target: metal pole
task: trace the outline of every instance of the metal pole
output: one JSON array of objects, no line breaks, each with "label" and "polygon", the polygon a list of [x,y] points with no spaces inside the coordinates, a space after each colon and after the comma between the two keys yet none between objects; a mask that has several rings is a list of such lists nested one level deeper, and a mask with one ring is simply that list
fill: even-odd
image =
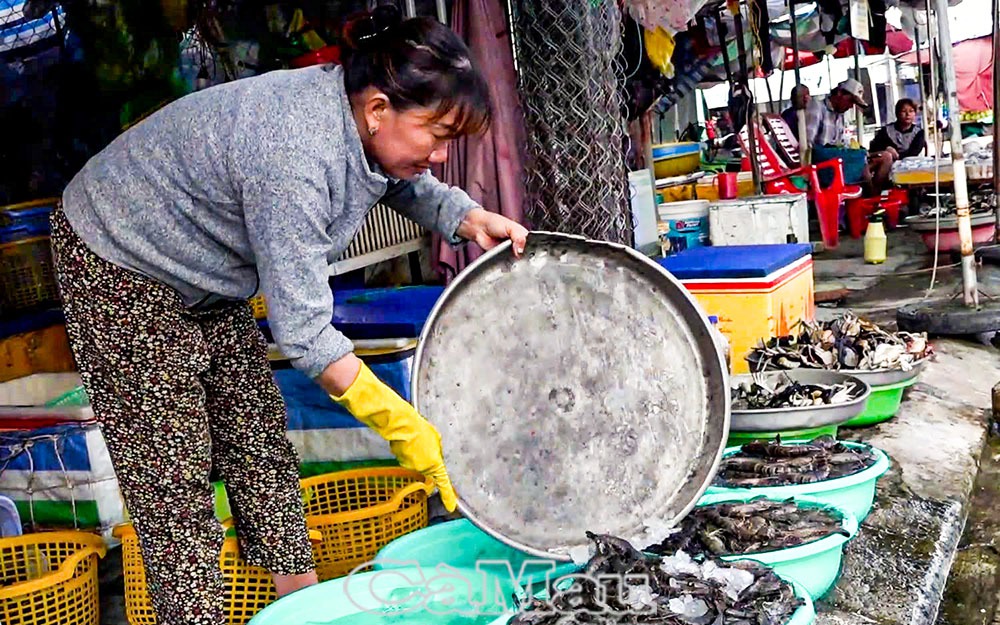
[{"label": "metal pole", "polygon": [[445,0],[437,0],[436,3],[437,16],[439,21],[443,24],[447,25],[449,22],[446,4]]},{"label": "metal pole", "polygon": [[[998,116],[998,106],[1000,106],[1000,73],[997,69],[997,62],[1000,57],[1000,0],[993,0],[993,57],[992,61],[993,83],[993,102],[992,106],[993,120],[993,179],[995,195],[1000,198],[1000,116]],[[1000,206],[998,206],[995,214],[996,222],[996,236],[1000,239]]]},{"label": "metal pole", "polygon": [[[856,121],[856,128],[857,142],[859,146],[863,146],[864,124],[864,112],[857,107],[853,107]],[[861,78],[859,59],[860,40],[853,38],[854,54],[853,54],[855,78],[860,84]]]},{"label": "metal pole", "polygon": [[[755,195],[762,195],[761,177],[756,145],[756,111],[757,104],[756,97],[753,97],[753,105],[749,107],[747,123],[748,133],[748,142],[751,152],[750,159],[754,190]],[[739,66],[741,77],[743,81],[743,87],[749,91],[749,79],[746,57],[746,48],[743,36],[742,19],[739,2],[735,1],[729,5],[733,15],[735,32],[739,57]]]},{"label": "metal pole", "polygon": [[[806,113],[804,109],[796,109],[797,125],[797,136],[799,144],[800,165],[806,165],[811,163],[811,150],[808,141],[808,133],[806,121]],[[795,12],[795,0],[787,0],[790,17],[790,33],[792,48],[794,73],[796,86],[801,85],[800,66],[800,58],[798,46],[797,27],[797,20]]]},{"label": "metal pole", "polygon": [[927,99],[924,86],[924,75],[923,68],[920,57],[920,32],[919,25],[915,25],[914,29],[918,77],[918,82],[920,97],[920,105],[921,117],[924,122],[925,141],[924,148],[924,155],[926,156],[928,152],[928,146],[931,136],[930,134],[932,121],[928,122],[927,111]]},{"label": "metal pole", "polygon": [[964,303],[970,307],[978,307],[978,293],[971,227],[971,223],[965,165],[961,142],[960,113],[958,102],[956,80],[948,14],[948,0],[935,0],[940,56],[944,82],[944,86],[949,108],[949,128],[956,208],[960,240]]}]

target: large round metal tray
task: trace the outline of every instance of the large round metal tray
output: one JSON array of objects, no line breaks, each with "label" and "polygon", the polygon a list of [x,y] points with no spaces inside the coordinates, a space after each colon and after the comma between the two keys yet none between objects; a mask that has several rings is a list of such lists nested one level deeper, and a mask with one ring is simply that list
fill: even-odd
[{"label": "large round metal tray", "polygon": [[[910,380],[918,376],[929,358],[926,357],[913,363],[909,371],[898,369],[864,370],[854,369],[837,369],[835,370],[802,368],[787,370],[790,371],[833,371],[851,376],[863,381],[872,387],[887,386]],[[759,359],[752,353],[745,357],[751,371],[761,371]],[[779,367],[767,367],[767,371],[783,371]]]},{"label": "large round metal tray", "polygon": [[[832,385],[845,383],[849,385],[851,397],[850,401],[836,404],[799,408],[794,407],[771,409],[743,410],[732,409],[731,430],[735,432],[776,432],[780,431],[810,429],[841,424],[857,416],[863,412],[871,391],[870,386],[858,378],[838,372],[819,370],[797,369],[795,370],[770,372],[762,374],[767,385],[773,389],[786,378],[804,384]],[[751,375],[739,375],[732,378],[732,387],[752,380]]]},{"label": "large round metal tray", "polygon": [[641,533],[647,520],[674,524],[692,508],[714,477],[728,436],[730,400],[727,374],[703,312],[680,283],[656,263],[627,247],[565,235],[532,232],[523,257],[515,260],[508,242],[492,249],[463,271],[442,294],[424,326],[414,361],[411,386],[413,403],[441,432],[446,464],[460,498],[459,511],[495,538],[533,555],[569,561],[571,550],[589,545],[586,531],[632,537]]}]

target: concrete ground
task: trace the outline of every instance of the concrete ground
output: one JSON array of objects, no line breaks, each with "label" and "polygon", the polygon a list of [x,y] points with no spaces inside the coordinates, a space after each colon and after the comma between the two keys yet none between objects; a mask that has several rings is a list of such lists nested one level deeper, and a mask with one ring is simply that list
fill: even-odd
[{"label": "concrete ground", "polygon": [[[889,453],[893,467],[879,482],[875,505],[857,537],[847,547],[838,585],[817,605],[820,625],[919,625],[1000,624],[997,607],[1000,572],[1000,515],[995,515],[1000,498],[1000,445],[989,439],[993,386],[1000,381],[1000,351],[970,337],[934,341],[937,355],[910,390],[897,417],[876,427],[841,431],[841,439],[868,441]],[[819,306],[819,318],[836,315],[848,308],[891,329],[895,326],[895,308],[927,298],[941,300],[951,297],[962,280],[951,256],[942,255],[935,288],[929,292],[930,258],[917,236],[903,229],[890,234],[889,260],[877,267],[863,263],[861,242],[848,239],[836,251],[816,253],[815,260],[816,291],[846,289],[845,301]],[[102,597],[102,625],[125,625],[119,562],[112,555],[106,563]],[[1000,269],[986,266],[979,269],[981,289],[1000,298]]]},{"label": "concrete ground", "polygon": [[[1000,352],[973,336],[962,339],[934,339],[937,355],[910,390],[897,417],[876,427],[841,431],[840,438],[866,441],[888,452],[893,466],[879,483],[875,505],[856,539],[847,546],[840,581],[820,603],[818,623],[832,625],[877,624],[990,623],[995,610],[999,554],[993,546],[1000,524],[992,518],[996,498],[991,479],[976,480],[981,471],[991,477],[998,473],[989,442],[993,386],[1000,381]],[[895,308],[924,299],[945,300],[956,294],[962,275],[950,255],[942,255],[934,289],[929,291],[932,261],[918,237],[904,230],[892,233],[887,264],[876,266],[863,264],[860,241],[847,240],[836,252],[818,253],[815,266],[817,290],[846,287],[850,295],[837,307],[821,307],[817,316],[836,315],[846,307],[887,327],[895,327]],[[978,270],[982,291],[1000,297],[1000,270],[986,265]]]}]

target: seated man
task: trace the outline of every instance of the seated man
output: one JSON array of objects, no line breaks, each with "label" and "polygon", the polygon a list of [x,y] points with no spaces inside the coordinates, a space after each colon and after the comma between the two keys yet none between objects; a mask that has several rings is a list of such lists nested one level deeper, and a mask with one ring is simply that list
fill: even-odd
[{"label": "seated man", "polygon": [[[855,79],[847,79],[836,86],[823,103],[814,99],[810,101],[806,109],[807,140],[812,154],[811,163],[819,164],[834,158],[844,158],[845,183],[850,184],[861,182],[869,183],[871,177],[866,162],[867,153],[863,150],[849,151],[847,143],[845,113],[855,106],[866,107],[863,85]],[[828,171],[820,171],[820,181],[825,187],[833,177]]]},{"label": "seated man", "polygon": [[797,136],[798,126],[797,111],[807,109],[811,99],[809,89],[805,85],[799,84],[794,86],[791,92],[791,106],[781,112],[781,116],[791,130],[793,135]]},{"label": "seated man", "polygon": [[896,103],[895,110],[896,121],[880,129],[871,142],[869,149],[871,160],[873,190],[878,193],[890,186],[890,175],[893,163],[902,158],[917,156],[923,151],[926,142],[923,128],[916,126],[917,108],[913,100],[904,97]]},{"label": "seated man", "polygon": [[868,107],[864,97],[864,88],[856,79],[847,79],[837,85],[825,100],[821,102],[814,99],[810,99],[806,108],[807,136],[810,148],[831,146],[836,147],[846,147],[846,128],[844,114],[854,106]]}]

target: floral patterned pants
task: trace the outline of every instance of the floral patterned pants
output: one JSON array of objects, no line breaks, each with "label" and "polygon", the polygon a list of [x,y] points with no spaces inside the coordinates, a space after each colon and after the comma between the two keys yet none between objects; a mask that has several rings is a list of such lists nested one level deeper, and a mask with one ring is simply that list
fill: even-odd
[{"label": "floral patterned pants", "polygon": [[297,454],[285,435],[286,409],[267,360],[266,345],[246,301],[197,312],[185,308],[176,290],[102,260],[88,249],[72,229],[63,212],[57,208],[51,217],[53,256],[72,350],[95,414],[101,426],[129,513],[139,539],[151,597],[159,625],[223,625],[224,588],[218,561],[224,534],[214,515],[214,493],[208,477],[213,466],[226,485],[244,559],[281,575],[311,572],[314,565],[299,492]]}]

